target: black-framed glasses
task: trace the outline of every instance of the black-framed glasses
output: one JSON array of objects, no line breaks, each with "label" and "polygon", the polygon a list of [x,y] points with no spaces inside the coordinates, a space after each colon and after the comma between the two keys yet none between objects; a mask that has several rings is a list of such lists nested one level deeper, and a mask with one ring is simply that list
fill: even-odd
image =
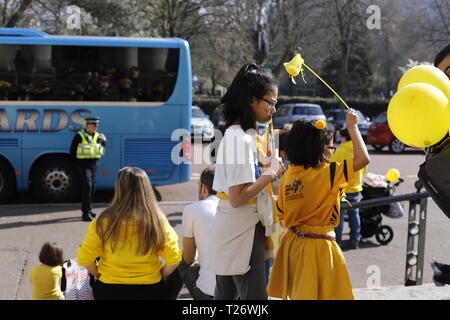
[{"label": "black-framed glasses", "polygon": [[260,100],[262,100],[268,103],[269,105],[269,111],[275,109],[275,107],[278,101],[277,100],[273,100],[271,101],[264,98],[260,98]]},{"label": "black-framed glasses", "polygon": [[450,80],[450,66],[448,66],[444,72],[445,72],[445,73],[448,77]]}]

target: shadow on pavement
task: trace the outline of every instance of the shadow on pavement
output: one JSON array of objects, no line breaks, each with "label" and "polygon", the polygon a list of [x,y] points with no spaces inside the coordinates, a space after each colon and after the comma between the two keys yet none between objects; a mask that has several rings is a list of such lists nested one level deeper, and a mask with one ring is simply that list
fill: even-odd
[{"label": "shadow on pavement", "polygon": [[[76,204],[77,205],[69,205],[59,206],[56,204],[52,204],[50,205],[43,205],[42,207],[38,206],[30,206],[19,208],[12,205],[0,206],[0,217],[24,216],[44,214],[59,213],[63,212],[68,211],[80,210],[80,205]],[[80,215],[81,217],[81,210]]]},{"label": "shadow on pavement", "polygon": [[344,253],[346,251],[357,250],[368,249],[373,248],[377,248],[381,246],[380,244],[376,243],[373,242],[367,239],[362,239],[359,244],[359,248],[357,249],[355,249],[351,248],[351,245],[350,240],[344,240],[341,249]]},{"label": "shadow on pavement", "polygon": [[66,223],[77,222],[81,221],[81,217],[72,217],[70,218],[65,218],[46,220],[37,221],[25,222],[25,221],[10,223],[0,224],[0,230],[13,228],[17,228],[31,226],[36,226],[49,224],[62,223]]}]

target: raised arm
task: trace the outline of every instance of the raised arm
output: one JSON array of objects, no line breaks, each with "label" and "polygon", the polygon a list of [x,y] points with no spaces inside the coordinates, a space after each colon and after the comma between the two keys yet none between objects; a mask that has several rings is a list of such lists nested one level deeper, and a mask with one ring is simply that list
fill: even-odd
[{"label": "raised arm", "polygon": [[370,160],[369,154],[365,144],[361,135],[358,128],[358,121],[359,121],[357,113],[354,109],[350,109],[346,116],[346,122],[347,128],[353,143],[354,154],[353,165],[355,172],[363,168],[369,164]]}]

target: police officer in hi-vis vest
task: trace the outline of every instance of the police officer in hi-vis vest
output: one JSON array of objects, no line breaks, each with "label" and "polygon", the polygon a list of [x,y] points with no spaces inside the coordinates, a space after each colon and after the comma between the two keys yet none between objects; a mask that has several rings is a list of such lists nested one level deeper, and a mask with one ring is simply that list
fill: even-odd
[{"label": "police officer in hi-vis vest", "polygon": [[84,129],[79,131],[72,140],[70,151],[72,158],[75,159],[77,166],[81,173],[81,199],[82,221],[91,221],[97,215],[92,212],[91,204],[94,200],[96,179],[96,171],[98,167],[98,162],[105,152],[106,138],[102,133],[96,132],[101,118],[97,117],[90,117],[85,119],[86,121],[86,125]]}]

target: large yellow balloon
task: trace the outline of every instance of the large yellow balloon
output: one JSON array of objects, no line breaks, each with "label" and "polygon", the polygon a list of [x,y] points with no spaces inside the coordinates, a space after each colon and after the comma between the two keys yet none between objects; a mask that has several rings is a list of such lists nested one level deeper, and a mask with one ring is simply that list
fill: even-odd
[{"label": "large yellow balloon", "polygon": [[423,83],[416,83],[407,86],[398,91],[391,100],[388,107],[387,116],[389,125],[392,132],[399,140],[408,145],[421,148],[428,147],[438,142],[445,136],[449,129],[449,122],[447,106],[449,102],[446,96],[438,89],[431,85]]},{"label": "large yellow balloon", "polygon": [[393,169],[389,169],[386,174],[386,180],[390,182],[392,182],[398,180],[400,177],[400,173],[398,169],[392,168]]},{"label": "large yellow balloon", "polygon": [[412,68],[405,73],[400,80],[398,86],[398,90],[399,90],[411,84],[416,83],[426,83],[434,86],[443,92],[447,97],[450,101],[450,82],[447,76],[444,72],[437,68],[433,66],[429,65],[421,65]]}]

